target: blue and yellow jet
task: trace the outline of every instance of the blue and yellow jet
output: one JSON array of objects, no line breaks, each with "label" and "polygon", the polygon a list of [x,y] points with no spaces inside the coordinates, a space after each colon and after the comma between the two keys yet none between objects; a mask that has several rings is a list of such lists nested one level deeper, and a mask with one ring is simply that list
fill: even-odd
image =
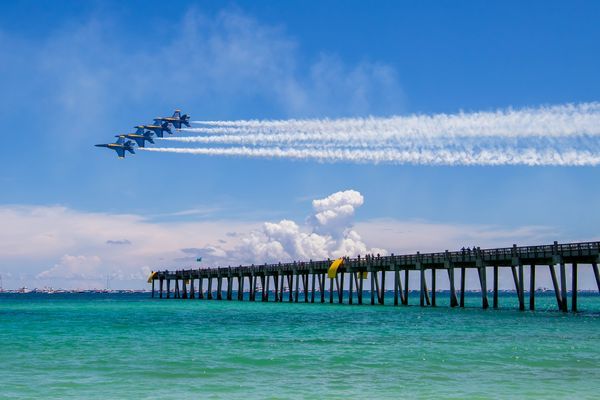
[{"label": "blue and yellow jet", "polygon": [[169,126],[169,122],[163,122],[162,124],[158,125],[140,125],[133,127],[137,129],[136,134],[144,134],[144,130],[148,130],[154,132],[158,137],[162,138],[164,134],[164,132],[169,132],[167,133],[172,134],[172,132]]},{"label": "blue and yellow jet", "polygon": [[181,111],[178,109],[174,111],[174,112],[172,117],[158,117],[154,119],[154,123],[160,122],[164,122],[172,124],[176,129],[181,129],[182,124],[188,127],[190,127],[189,121],[190,117],[186,114],[181,115]]},{"label": "blue and yellow jet", "polygon": [[138,147],[143,148],[145,147],[145,142],[147,141],[154,144],[154,140],[152,138],[153,132],[149,131],[145,131],[144,129],[137,129],[136,133],[132,133],[117,135],[114,137],[122,137],[127,139],[131,139],[135,141]]},{"label": "blue and yellow jet", "polygon": [[114,143],[106,144],[96,144],[95,147],[105,147],[116,151],[119,158],[124,158],[126,150],[132,154],[135,154],[133,147],[133,143],[131,140],[127,140],[122,136],[118,136],[118,140]]}]

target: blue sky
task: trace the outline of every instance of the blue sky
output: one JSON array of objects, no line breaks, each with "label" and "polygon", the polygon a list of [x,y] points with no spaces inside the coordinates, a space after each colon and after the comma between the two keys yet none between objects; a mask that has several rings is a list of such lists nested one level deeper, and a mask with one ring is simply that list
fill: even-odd
[{"label": "blue sky", "polygon": [[[599,2],[505,1],[500,2],[292,1],[283,2],[89,1],[16,1],[0,5],[0,116],[5,126],[0,156],[2,163],[0,206],[23,230],[24,237],[46,234],[60,221],[36,230],[42,222],[28,217],[60,208],[71,218],[88,221],[90,233],[100,228],[86,218],[99,215],[118,226],[120,219],[132,218],[180,236],[184,224],[198,223],[197,228],[212,226],[214,231],[198,233],[197,244],[186,242],[181,248],[205,248],[237,235],[235,226],[245,233],[264,221],[295,220],[301,225],[311,210],[311,201],[350,188],[365,196],[353,220],[369,247],[379,247],[398,253],[418,248],[436,250],[435,245],[457,248],[478,238],[451,233],[439,242],[405,244],[397,238],[380,245],[378,226],[409,223],[489,233],[481,245],[511,245],[511,235],[528,243],[553,238],[560,241],[597,239],[600,216],[596,206],[600,193],[598,167],[450,167],[354,164],[144,153],[122,160],[92,146],[179,107],[197,119],[250,119],[325,118],[450,113],[598,101],[600,92]],[[93,247],[57,233],[55,250],[33,258],[18,251],[0,258],[0,272],[10,284],[35,286],[39,274],[75,257],[94,262],[97,271],[119,271],[121,280],[135,279],[135,261],[108,261],[112,247]],[[143,255],[146,268],[177,259],[177,243],[167,243],[164,254]],[[91,285],[83,275],[56,274],[50,285]],[[126,230],[113,240],[128,239]],[[2,236],[11,236],[8,226]],[[129,251],[127,257],[142,257]]]}]

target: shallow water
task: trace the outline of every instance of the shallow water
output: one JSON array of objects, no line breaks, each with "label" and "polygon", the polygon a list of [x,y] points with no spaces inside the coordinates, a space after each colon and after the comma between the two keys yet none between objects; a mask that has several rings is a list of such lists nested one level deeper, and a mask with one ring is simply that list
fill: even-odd
[{"label": "shallow water", "polygon": [[[100,294],[20,295],[0,294],[0,398],[146,398],[175,399],[198,398],[466,398],[596,398],[600,390],[600,296],[596,293],[579,296],[579,307],[583,312],[576,314],[553,311],[556,307],[554,294],[537,294],[538,312],[518,312],[515,294],[503,294],[500,300],[501,310],[481,310],[479,294],[468,294],[466,309],[447,308],[447,294],[438,294],[438,308],[277,303],[150,299],[148,294]],[[413,293],[410,304],[418,304],[418,293]]]}]

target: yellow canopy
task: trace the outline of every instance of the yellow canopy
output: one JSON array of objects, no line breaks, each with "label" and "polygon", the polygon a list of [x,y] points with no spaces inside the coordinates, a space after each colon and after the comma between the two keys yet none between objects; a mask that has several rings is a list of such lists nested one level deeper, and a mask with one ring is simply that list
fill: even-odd
[{"label": "yellow canopy", "polygon": [[147,282],[150,283],[151,283],[153,279],[157,276],[157,272],[151,272],[148,278]]},{"label": "yellow canopy", "polygon": [[335,260],[334,260],[328,270],[328,278],[332,279],[336,277],[337,271],[340,266],[343,265],[344,260],[343,258],[339,258]]},{"label": "yellow canopy", "polygon": [[[328,270],[328,278],[332,279],[336,277],[337,271],[339,267],[343,265],[345,259],[341,258],[337,258],[339,259],[334,260]],[[359,272],[358,275],[359,279],[367,279],[368,277],[368,273],[369,272],[365,271],[363,272]]]}]

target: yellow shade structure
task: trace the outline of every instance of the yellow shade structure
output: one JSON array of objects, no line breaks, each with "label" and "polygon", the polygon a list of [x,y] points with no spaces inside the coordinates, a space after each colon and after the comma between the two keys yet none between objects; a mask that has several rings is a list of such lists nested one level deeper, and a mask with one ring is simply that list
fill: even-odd
[{"label": "yellow shade structure", "polygon": [[147,283],[151,283],[153,279],[157,276],[158,273],[152,271],[148,277]]},{"label": "yellow shade structure", "polygon": [[344,260],[343,258],[339,258],[335,260],[334,260],[328,270],[328,278],[332,279],[336,277],[337,271],[340,266],[343,265]]},{"label": "yellow shade structure", "polygon": [[[333,279],[336,277],[337,271],[338,270],[340,266],[342,266],[344,262],[344,258],[339,258],[335,260],[334,260],[328,270],[328,278]],[[365,271],[364,272],[360,272],[358,273],[359,279],[367,279],[368,277],[368,273],[369,272]]]}]

